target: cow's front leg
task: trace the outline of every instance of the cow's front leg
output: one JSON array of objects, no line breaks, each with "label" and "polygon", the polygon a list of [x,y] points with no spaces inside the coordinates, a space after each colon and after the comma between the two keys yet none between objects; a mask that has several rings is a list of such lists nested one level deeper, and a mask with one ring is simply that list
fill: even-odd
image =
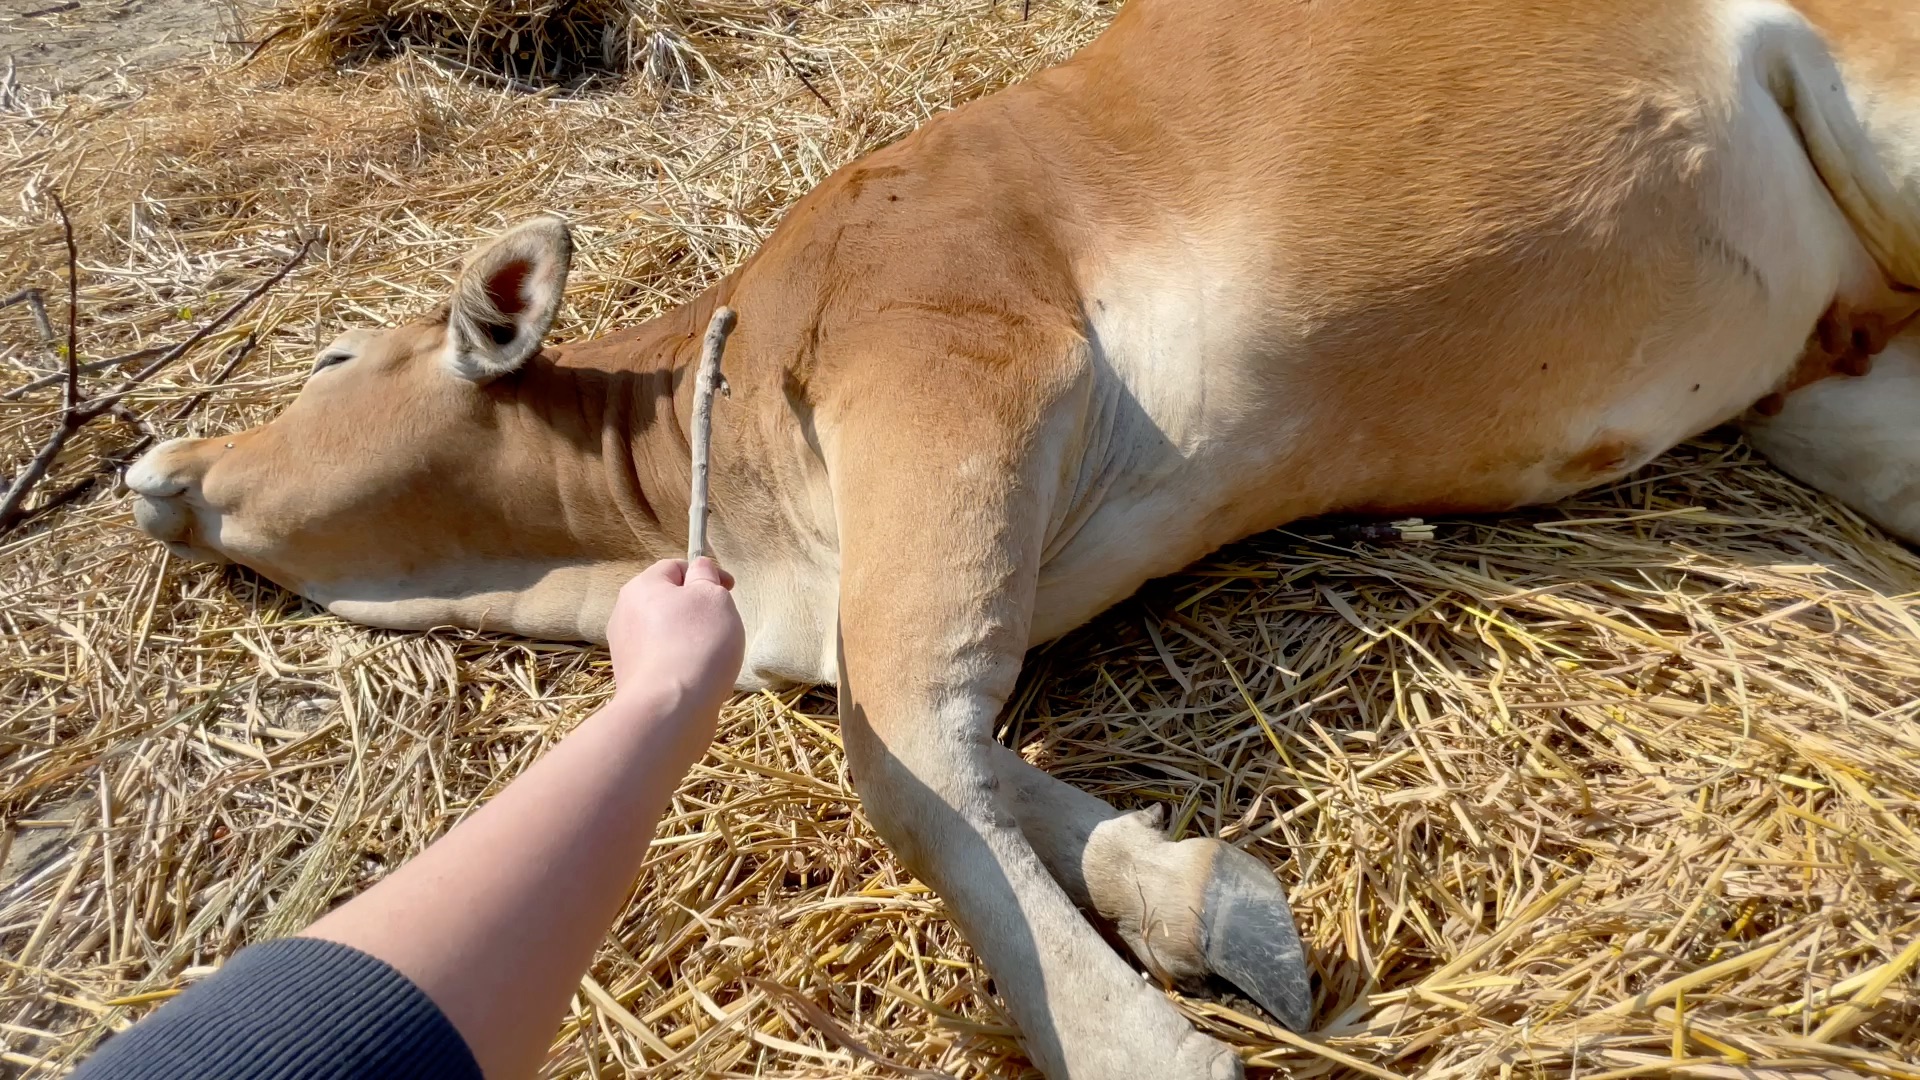
[{"label": "cow's front leg", "polygon": [[[1081,914],[1019,827],[1019,794],[1002,781],[992,725],[1015,683],[1027,642],[1043,520],[1017,447],[1001,451],[1005,436],[982,421],[979,427],[941,434],[969,442],[963,455],[921,445],[844,446],[833,482],[841,529],[841,714],[847,754],[870,821],[908,867],[937,891],[993,976],[1035,1062],[1053,1080],[1194,1080],[1240,1076],[1240,1061],[1226,1046],[1193,1030],[1162,992],[1128,965]],[[913,433],[915,425],[878,429]]]},{"label": "cow's front leg", "polygon": [[[991,667],[978,655],[940,671],[929,670],[918,688],[880,677],[849,647],[842,689],[847,751],[869,819],[907,866],[935,889],[991,973],[1036,1065],[1053,1080],[1223,1080],[1242,1075],[1239,1061],[1226,1046],[1192,1029],[1161,992],[1121,959],[1078,911],[1021,831],[1009,793],[994,774],[991,723],[1005,697],[968,682]],[[1018,655],[1003,658],[1007,668],[1017,667]],[[935,689],[942,679],[958,685]]]}]

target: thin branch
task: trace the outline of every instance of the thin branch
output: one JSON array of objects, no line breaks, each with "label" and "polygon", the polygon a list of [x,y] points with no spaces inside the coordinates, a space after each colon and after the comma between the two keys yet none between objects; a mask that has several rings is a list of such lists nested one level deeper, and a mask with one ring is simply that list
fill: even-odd
[{"label": "thin branch", "polygon": [[[253,48],[244,59],[231,70],[241,70],[248,66],[273,42],[291,30],[292,26],[282,26],[274,31],[258,42],[253,44]],[[228,44],[240,45],[249,43],[235,41]]]},{"label": "thin branch", "polygon": [[806,89],[831,113],[834,111],[832,104],[815,86],[805,73],[800,70],[789,57],[785,50],[780,50],[779,55],[788,70],[798,78]]},{"label": "thin branch", "polygon": [[88,423],[119,408],[123,398],[220,329],[288,275],[302,261],[314,242],[309,238],[281,268],[179,344],[169,348],[108,393],[82,403],[78,399],[77,330],[77,258],[64,205],[54,199],[61,216],[68,244],[70,305],[66,362],[67,393],[60,424],[24,469],[15,478],[0,501],[0,535],[11,530],[28,517],[25,505],[28,494],[45,476],[71,437]]},{"label": "thin branch", "polygon": [[727,339],[735,324],[735,312],[730,307],[720,306],[713,313],[705,338],[695,379],[691,442],[692,485],[689,506],[688,563],[711,554],[707,541],[711,415],[714,394],[723,382],[720,367]]},{"label": "thin branch", "polygon": [[[142,424],[143,432],[140,438],[121,451],[101,458],[87,475],[46,499],[22,518],[22,524],[29,524],[40,519],[53,510],[72,502],[94,489],[101,479],[136,459],[159,440],[150,425]],[[188,418],[210,399],[213,388],[222,385],[255,349],[258,341],[257,334],[250,332],[243,341],[230,351],[228,358],[206,384],[206,388],[196,393],[176,408],[169,418],[170,423],[179,423]]]},{"label": "thin branch", "polygon": [[53,203],[60,219],[67,262],[68,299],[66,345],[63,358],[64,376],[63,409],[66,424],[73,426],[73,418],[79,407],[79,383],[77,337],[77,252],[70,217],[58,194],[49,192],[49,197]]}]

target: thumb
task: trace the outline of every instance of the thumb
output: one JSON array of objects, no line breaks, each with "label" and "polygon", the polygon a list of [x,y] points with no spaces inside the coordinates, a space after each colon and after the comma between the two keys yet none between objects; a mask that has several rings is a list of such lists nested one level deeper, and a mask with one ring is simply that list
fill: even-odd
[{"label": "thumb", "polygon": [[732,576],[721,569],[713,559],[702,556],[689,565],[685,573],[685,583],[691,584],[697,581],[716,584],[730,590],[734,583]]}]

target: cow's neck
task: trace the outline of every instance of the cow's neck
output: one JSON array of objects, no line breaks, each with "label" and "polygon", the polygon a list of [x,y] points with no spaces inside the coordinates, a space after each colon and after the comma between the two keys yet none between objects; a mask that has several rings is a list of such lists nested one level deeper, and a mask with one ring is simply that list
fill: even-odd
[{"label": "cow's neck", "polygon": [[516,453],[534,483],[543,477],[558,484],[558,495],[578,539],[590,557],[656,559],[684,552],[689,492],[692,378],[706,324],[716,303],[718,287],[639,326],[587,341],[552,347],[526,366],[510,389],[525,420],[517,436],[529,444]]},{"label": "cow's neck", "polygon": [[502,386],[508,474],[488,488],[516,494],[502,501],[502,512],[517,515],[516,544],[528,552],[551,539],[567,550],[541,559],[548,575],[516,595],[484,596],[456,607],[434,606],[412,622],[501,625],[493,609],[510,610],[509,629],[535,636],[598,638],[622,582],[654,559],[685,555],[693,379],[705,330],[718,302],[739,302],[742,320],[723,366],[734,393],[714,411],[712,547],[738,582],[733,594],[750,641],[738,684],[743,688],[829,682],[835,679],[834,617],[838,587],[830,489],[807,428],[784,389],[796,305],[782,300],[807,293],[782,281],[748,297],[726,281],[690,303],[634,328],[591,341],[549,349]]}]

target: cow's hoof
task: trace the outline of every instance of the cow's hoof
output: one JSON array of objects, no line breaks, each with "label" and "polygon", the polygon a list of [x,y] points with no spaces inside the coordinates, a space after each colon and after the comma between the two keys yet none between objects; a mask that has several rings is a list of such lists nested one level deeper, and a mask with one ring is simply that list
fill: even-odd
[{"label": "cow's hoof", "polygon": [[1302,944],[1283,890],[1267,866],[1255,856],[1222,842],[1217,850],[1204,895],[1200,922],[1201,942],[1208,968],[1248,995],[1284,1026],[1295,1031],[1307,1031],[1313,1016],[1312,986]]}]

